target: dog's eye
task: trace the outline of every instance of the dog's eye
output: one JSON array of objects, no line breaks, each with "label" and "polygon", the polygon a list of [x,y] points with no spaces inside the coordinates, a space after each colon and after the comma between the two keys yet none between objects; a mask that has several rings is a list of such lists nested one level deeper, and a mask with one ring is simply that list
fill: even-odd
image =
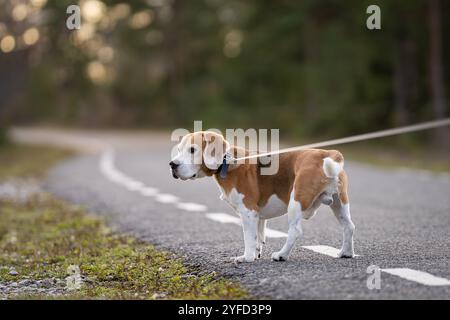
[{"label": "dog's eye", "polygon": [[189,151],[192,155],[195,151],[195,148],[194,147],[190,147]]}]

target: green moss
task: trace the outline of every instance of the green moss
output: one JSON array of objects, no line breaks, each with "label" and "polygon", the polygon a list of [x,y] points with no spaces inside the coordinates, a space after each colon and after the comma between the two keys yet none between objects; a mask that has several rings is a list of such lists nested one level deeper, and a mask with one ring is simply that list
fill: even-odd
[{"label": "green moss", "polygon": [[24,277],[39,279],[51,277],[62,279],[68,277],[67,270],[70,265],[78,265],[82,275],[87,278],[81,289],[67,297],[78,298],[140,299],[162,298],[167,299],[233,299],[246,297],[246,292],[236,284],[224,278],[218,278],[214,275],[193,275],[194,270],[187,269],[181,261],[168,252],[157,250],[151,245],[137,241],[132,238],[112,233],[106,228],[102,220],[87,215],[80,209],[69,205],[50,196],[46,195],[31,200],[24,204],[0,201],[0,265],[14,267],[20,275],[11,277],[8,272],[9,268],[0,269],[0,278],[4,281],[17,281]]}]

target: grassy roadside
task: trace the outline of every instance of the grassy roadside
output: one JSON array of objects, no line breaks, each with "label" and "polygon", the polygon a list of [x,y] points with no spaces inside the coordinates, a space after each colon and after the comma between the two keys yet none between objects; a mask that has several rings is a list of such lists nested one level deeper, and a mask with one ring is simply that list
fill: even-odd
[{"label": "grassy roadside", "polygon": [[[419,170],[424,170],[436,173],[450,173],[450,151],[439,150],[422,142],[418,142],[409,137],[399,137],[395,138],[389,138],[377,140],[367,141],[324,147],[324,149],[335,149],[341,151],[347,161],[355,161],[387,169],[392,169],[405,168]],[[285,146],[292,146],[308,144],[321,140],[300,140],[289,140],[285,141]],[[417,140],[423,139],[423,135],[418,134]],[[322,139],[327,141],[327,138]]]},{"label": "grassy roadside", "polygon": [[[40,192],[23,202],[0,199],[0,286],[39,280],[62,283],[63,288],[61,295],[50,295],[43,293],[20,291],[6,297],[11,298],[44,299],[60,298],[93,299],[99,298],[110,299],[236,299],[248,297],[246,291],[236,284],[213,274],[205,274],[187,267],[171,253],[157,250],[151,245],[137,241],[133,238],[112,232],[101,219],[89,215],[81,209],[66,203],[48,194]],[[46,148],[14,146],[0,149],[0,184],[7,178],[15,178],[42,177],[46,168],[70,154],[64,151]],[[81,288],[71,291],[66,290],[66,282],[74,269],[79,269],[81,278]]]},{"label": "grassy roadside", "polygon": [[398,146],[372,142],[371,144],[367,142],[363,144],[352,144],[335,147],[342,152],[347,160],[352,160],[388,169],[392,169],[405,168],[419,170],[424,170],[436,173],[450,173],[450,154],[438,151],[434,149],[421,146]]},{"label": "grassy roadside", "polygon": [[65,159],[74,153],[64,149],[59,149],[42,146],[28,146],[7,144],[9,145],[0,148],[0,181],[9,179],[20,178],[34,178],[38,179],[43,177],[48,169],[59,161]]}]

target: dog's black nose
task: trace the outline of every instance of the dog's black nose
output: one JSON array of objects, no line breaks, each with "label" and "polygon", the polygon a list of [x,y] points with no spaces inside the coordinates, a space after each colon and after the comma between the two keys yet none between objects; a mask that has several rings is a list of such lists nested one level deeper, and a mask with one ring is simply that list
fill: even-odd
[{"label": "dog's black nose", "polygon": [[171,160],[169,164],[172,169],[175,169],[180,165],[172,161]]}]

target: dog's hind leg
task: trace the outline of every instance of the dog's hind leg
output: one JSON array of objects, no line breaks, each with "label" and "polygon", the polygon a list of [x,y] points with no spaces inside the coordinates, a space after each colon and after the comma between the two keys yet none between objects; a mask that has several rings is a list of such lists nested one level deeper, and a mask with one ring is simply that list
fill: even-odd
[{"label": "dog's hind leg", "polygon": [[349,203],[343,203],[338,194],[333,194],[333,204],[330,206],[343,229],[343,242],[341,250],[338,257],[343,258],[350,258],[354,257],[354,252],[353,235],[355,228],[355,226],[351,220]]}]

